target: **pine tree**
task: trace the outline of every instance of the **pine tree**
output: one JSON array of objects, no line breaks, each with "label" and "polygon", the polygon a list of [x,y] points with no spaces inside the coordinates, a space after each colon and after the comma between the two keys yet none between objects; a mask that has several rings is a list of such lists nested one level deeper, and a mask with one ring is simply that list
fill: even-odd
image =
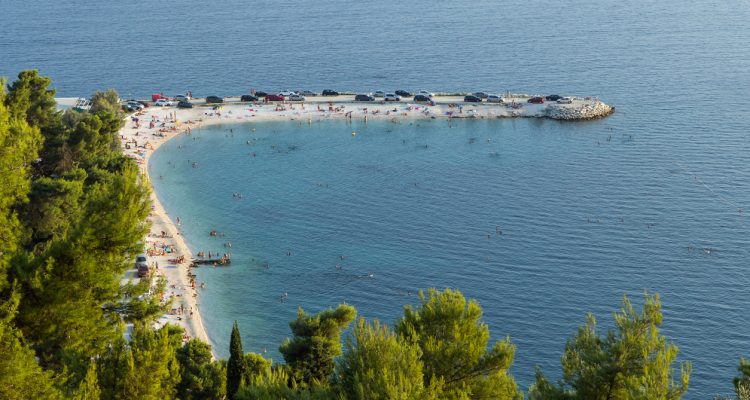
[{"label": "pine tree", "polygon": [[351,306],[341,304],[334,310],[329,309],[313,316],[308,315],[300,308],[296,319],[289,324],[293,334],[292,339],[286,339],[279,350],[293,373],[293,377],[301,384],[307,386],[315,386],[321,384],[326,384],[334,369],[334,359],[342,354],[341,335],[354,319],[357,311]]},{"label": "pine tree", "polygon": [[124,337],[120,336],[108,346],[108,348],[100,355],[97,364],[97,376],[102,399],[110,399],[114,400],[125,399],[125,385],[129,370],[133,367],[130,363],[132,360],[129,347]]},{"label": "pine tree", "polygon": [[246,366],[242,343],[242,342],[237,322],[235,319],[230,338],[230,356],[227,365],[226,388],[228,398],[232,400],[242,384],[243,378],[246,373]]},{"label": "pine tree", "polygon": [[101,397],[101,391],[98,384],[96,363],[92,362],[90,365],[85,377],[80,386],[75,396],[75,400],[99,400]]},{"label": "pine tree", "polygon": [[734,378],[733,383],[735,388],[735,392],[738,400],[750,400],[750,362],[749,362],[743,358],[740,362],[738,369],[740,373],[740,376]]},{"label": "pine tree", "polygon": [[115,114],[119,114],[121,110],[121,106],[119,102],[119,95],[113,88],[105,91],[96,91],[91,97],[91,113],[96,113],[107,112]]},{"label": "pine tree", "polygon": [[170,338],[169,328],[165,327],[157,331],[141,324],[135,324],[130,345],[130,356],[128,360],[128,372],[125,378],[124,399],[151,399],[155,400],[173,398],[175,394],[175,389],[180,378],[179,365],[175,356],[176,349]]},{"label": "pine tree", "polygon": [[5,91],[5,81],[0,78],[0,150],[0,178],[3,182],[0,186],[0,293],[7,288],[8,282],[15,279],[7,277],[10,258],[17,254],[21,246],[23,229],[19,220],[17,210],[23,203],[27,202],[31,184],[30,174],[33,163],[37,156],[42,140],[39,130],[29,125],[25,118],[27,110],[12,101]]},{"label": "pine tree", "polygon": [[180,381],[177,386],[177,397],[181,400],[222,399],[226,393],[226,376],[225,365],[220,362],[212,362],[211,346],[198,339],[192,339],[185,345],[177,349],[176,356],[180,366]]},{"label": "pine tree", "polygon": [[386,325],[381,325],[377,319],[370,325],[361,317],[353,329],[351,337],[347,337],[344,354],[337,365],[336,375],[341,393],[346,399],[359,400],[369,399],[374,400],[411,400],[436,398],[434,393],[437,388],[426,389],[423,384],[423,366],[420,359],[421,351],[417,345],[406,341],[393,333]]},{"label": "pine tree", "polygon": [[658,293],[654,296],[645,295],[643,309],[639,315],[625,295],[621,309],[615,316],[615,329],[603,337],[597,334],[595,317],[589,313],[586,324],[580,327],[577,335],[568,341],[562,359],[563,378],[558,385],[551,384],[539,370],[536,381],[530,390],[530,399],[585,399],[596,400],[619,399],[679,399],[687,390],[691,368],[690,363],[681,363],[678,383],[672,366],[675,362],[678,354],[678,348],[658,332],[663,320]]},{"label": "pine tree", "polygon": [[0,299],[0,399],[13,400],[40,399],[59,399],[63,397],[55,386],[56,381],[51,371],[45,371],[37,364],[33,351],[23,344],[20,332],[14,328],[11,321],[19,298],[16,294],[12,294],[7,302]]},{"label": "pine tree", "polygon": [[424,385],[443,387],[439,398],[448,399],[480,398],[509,399],[519,397],[517,386],[512,376],[506,374],[513,360],[515,348],[510,343],[509,339],[497,341],[491,349],[487,349],[490,337],[488,326],[482,321],[482,310],[475,300],[467,301],[459,290],[446,289],[443,293],[431,288],[426,296],[420,291],[421,304],[417,308],[405,307],[404,316],[396,325],[396,332],[408,342],[416,343],[422,351],[421,359],[424,365]]},{"label": "pine tree", "polygon": [[258,353],[245,353],[245,374],[243,377],[243,382],[248,383],[259,377],[270,375],[273,363],[272,360],[268,360]]}]

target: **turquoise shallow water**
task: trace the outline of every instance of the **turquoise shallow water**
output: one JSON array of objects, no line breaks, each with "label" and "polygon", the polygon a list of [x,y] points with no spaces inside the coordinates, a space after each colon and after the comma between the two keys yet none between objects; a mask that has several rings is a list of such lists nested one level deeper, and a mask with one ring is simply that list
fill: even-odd
[{"label": "turquoise shallow water", "polygon": [[[513,373],[527,386],[537,363],[554,376],[559,370],[559,358],[566,341],[590,310],[598,315],[603,327],[611,327],[611,315],[625,292],[639,304],[644,289],[663,295],[666,334],[681,348],[683,358],[694,362],[693,392],[728,390],[738,357],[748,348],[745,288],[748,282],[745,270],[747,215],[737,213],[736,204],[750,204],[747,163],[737,164],[728,176],[721,160],[708,157],[690,140],[619,127],[608,119],[582,123],[562,123],[544,120],[498,120],[353,123],[330,121],[301,125],[296,121],[209,127],[166,143],[151,160],[158,195],[173,215],[180,217],[190,246],[196,250],[225,251],[222,243],[231,242],[234,261],[231,267],[198,269],[198,280],[208,283],[200,302],[205,321],[220,355],[226,355],[231,320],[238,319],[249,350],[267,352],[279,361],[277,346],[289,333],[287,325],[298,305],[312,312],[343,302],[354,304],[363,316],[392,322],[421,287],[456,287],[482,304],[494,338],[509,336],[518,347]],[[687,246],[714,248],[710,254],[688,251]],[[212,228],[227,234],[223,239],[207,236]],[[747,142],[739,139],[725,146],[745,148]]]},{"label": "turquoise shallow water", "polygon": [[[239,318],[249,349],[275,351],[298,304],[314,310],[345,300],[354,303],[365,316],[393,321],[413,290],[429,286],[456,286],[482,302],[495,338],[510,335],[519,348],[513,372],[526,387],[537,363],[554,375],[565,340],[592,310],[606,326],[623,292],[637,298],[644,289],[661,292],[665,303],[666,331],[694,366],[688,398],[706,398],[729,391],[740,355],[750,356],[747,289],[748,221],[736,209],[750,210],[750,167],[747,96],[750,85],[750,3],[710,0],[701,2],[576,0],[554,3],[539,0],[494,2],[384,0],[376,3],[329,0],[301,3],[295,0],[150,2],[102,0],[97,2],[0,0],[0,76],[13,76],[21,69],[36,68],[53,77],[60,96],[84,96],[96,89],[115,87],[126,97],[160,92],[228,95],[257,89],[444,90],[541,92],[600,96],[618,110],[606,120],[570,124],[533,120],[460,122],[450,128],[439,120],[418,126],[379,124],[353,127],[361,134],[352,139],[349,125],[333,122],[302,129],[292,123],[257,126],[255,147],[244,144],[252,135],[247,128],[236,127],[233,138],[222,127],[168,143],[153,159],[158,191],[169,211],[183,218],[188,239],[196,250],[222,246],[206,237],[210,228],[225,231],[239,263],[229,268],[201,272],[210,287],[201,300],[212,333],[223,355],[232,319]],[[687,246],[715,248],[711,254],[687,252]],[[271,264],[269,271],[253,265],[252,257]],[[199,169],[186,168],[188,159],[200,160]],[[277,302],[282,292],[289,292],[289,302]],[[232,192],[244,192],[245,200],[232,199]],[[498,224],[504,236],[491,236]],[[334,267],[346,255],[341,272]]]}]

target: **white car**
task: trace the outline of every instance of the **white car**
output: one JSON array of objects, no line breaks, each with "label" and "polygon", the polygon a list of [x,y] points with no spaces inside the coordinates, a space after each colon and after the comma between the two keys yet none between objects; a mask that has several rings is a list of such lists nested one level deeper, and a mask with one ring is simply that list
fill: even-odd
[{"label": "white car", "polygon": [[159,99],[155,101],[154,106],[172,106],[175,104],[171,101],[166,99]]},{"label": "white car", "polygon": [[431,98],[435,96],[435,94],[431,92],[423,90],[422,90],[417,93],[417,94],[426,96]]},{"label": "white car", "polygon": [[181,101],[190,101],[192,98],[190,96],[182,95],[176,95],[175,97],[174,95],[174,100],[178,102]]},{"label": "white car", "polygon": [[289,101],[304,101],[305,99],[305,97],[299,94],[292,94],[287,97],[288,102]]},{"label": "white car", "polygon": [[487,98],[487,102],[490,103],[503,103],[503,99],[500,96],[496,95],[488,95]]},{"label": "white car", "polygon": [[285,97],[289,97],[295,95],[299,94],[298,93],[293,91],[288,90],[278,93],[281,95]]},{"label": "white car", "polygon": [[384,97],[384,101],[401,101],[401,97],[393,93],[387,93],[382,97]]},{"label": "white car", "polygon": [[572,99],[569,97],[562,97],[561,99],[557,100],[557,103],[560,104],[570,104],[572,103]]},{"label": "white car", "polygon": [[384,97],[385,95],[386,94],[382,91],[377,91],[373,93],[372,96],[377,98],[380,97]]}]

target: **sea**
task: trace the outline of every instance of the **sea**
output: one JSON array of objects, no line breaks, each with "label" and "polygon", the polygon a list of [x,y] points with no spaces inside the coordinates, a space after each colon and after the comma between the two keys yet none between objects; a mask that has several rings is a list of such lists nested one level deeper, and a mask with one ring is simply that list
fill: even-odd
[{"label": "sea", "polygon": [[679,360],[693,363],[688,400],[730,394],[740,357],[750,356],[750,298],[747,294],[750,214],[750,109],[747,105],[750,81],[750,3],[733,1],[465,1],[239,1],[34,1],[0,0],[0,75],[12,79],[20,70],[34,68],[53,79],[58,97],[84,97],[99,89],[115,88],[123,98],[142,98],[154,93],[222,96],[289,89],[478,91],[597,96],[618,110],[606,119],[578,122],[524,119],[453,121],[298,121],[216,125],[168,141],[153,156],[150,167],[156,192],[172,217],[181,217],[183,233],[193,251],[232,252],[232,266],[198,269],[201,311],[217,355],[226,357],[232,321],[238,321],[246,348],[282,362],[278,349],[299,306],[311,314],[344,302],[355,306],[362,317],[395,323],[406,304],[417,304],[419,289],[455,288],[479,302],[494,341],[509,337],[517,351],[511,371],[524,391],[533,380],[535,365],[555,380],[561,376],[560,359],[565,343],[592,312],[605,333],[625,294],[639,307],[645,292],[662,296],[664,319],[661,332],[680,349]]}]

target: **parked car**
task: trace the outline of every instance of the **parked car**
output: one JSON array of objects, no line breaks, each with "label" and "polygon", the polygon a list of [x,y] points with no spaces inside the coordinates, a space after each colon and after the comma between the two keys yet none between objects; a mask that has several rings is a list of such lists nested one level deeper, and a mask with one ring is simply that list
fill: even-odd
[{"label": "parked car", "polygon": [[384,101],[400,101],[401,99],[401,97],[393,93],[386,93],[384,96]]},{"label": "parked car", "polygon": [[158,99],[154,102],[154,106],[172,106],[175,104],[171,101],[163,98],[159,98],[161,99]]},{"label": "parked car", "polygon": [[146,108],[150,107],[150,105],[147,101],[139,100],[134,101],[142,105],[143,105],[144,108]]},{"label": "parked car", "polygon": [[539,104],[543,104],[544,102],[544,98],[540,97],[532,97],[527,101],[528,103]]},{"label": "parked car", "polygon": [[223,98],[222,98],[218,96],[207,96],[205,102],[208,103],[223,103]]},{"label": "parked car", "polygon": [[240,97],[240,101],[243,102],[254,102],[259,100],[259,98],[255,96],[251,95],[243,95]]},{"label": "parked car", "polygon": [[323,96],[338,96],[339,94],[339,92],[333,90],[325,89],[327,90],[323,90],[321,94]]},{"label": "parked car", "polygon": [[279,92],[280,95],[287,97],[298,93],[293,91],[287,90]]},{"label": "parked car", "polygon": [[563,96],[555,95],[549,95],[545,97],[545,100],[550,101],[556,101],[561,99],[562,97]]},{"label": "parked car", "polygon": [[489,94],[488,94],[484,92],[475,92],[471,95],[481,98],[479,99],[484,99],[488,98]]},{"label": "parked car", "polygon": [[385,96],[385,92],[381,91],[375,91],[372,95],[372,96],[377,98],[381,98]]},{"label": "parked car", "polygon": [[187,101],[179,101],[177,104],[177,108],[184,108],[186,109],[193,108],[193,104],[191,102]]},{"label": "parked car", "polygon": [[395,94],[402,97],[412,97],[413,95],[413,94],[407,91],[401,90],[397,90],[396,89]]},{"label": "parked car", "polygon": [[562,104],[570,104],[572,103],[572,99],[569,97],[563,97],[559,99],[558,98],[557,103]]},{"label": "parked car", "polygon": [[279,94],[267,94],[265,97],[267,101],[284,101],[285,99],[285,97]]},{"label": "parked car", "polygon": [[268,93],[263,91],[256,91],[254,95],[260,98],[261,97],[266,97]]},{"label": "parked car", "polygon": [[136,101],[128,101],[125,106],[128,111],[136,111],[144,109],[145,107],[144,105]]},{"label": "parked car", "polygon": [[177,95],[172,98],[176,101],[188,101],[192,100],[192,98],[188,96],[184,95]]},{"label": "parked car", "polygon": [[145,254],[140,254],[136,257],[135,264],[135,268],[137,272],[138,277],[143,277],[148,275],[150,271],[149,269],[148,260]]},{"label": "parked car", "polygon": [[503,99],[500,96],[496,95],[488,95],[487,100],[488,103],[503,103]]},{"label": "parked car", "polygon": [[464,97],[464,102],[468,102],[477,103],[482,102],[482,98],[479,97],[474,95],[468,95]]},{"label": "parked car", "polygon": [[305,97],[299,94],[293,94],[289,96],[286,98],[290,101],[304,101],[305,99]]},{"label": "parked car", "polygon": [[307,90],[302,90],[304,91],[298,91],[298,94],[305,96],[314,97],[318,95],[316,92],[311,91]]},{"label": "parked car", "polygon": [[435,96],[434,93],[428,91],[422,90],[417,93],[420,95],[422,95],[431,98]]},{"label": "parked car", "polygon": [[431,102],[432,100],[430,97],[422,94],[418,94],[414,96],[413,101],[416,102]]},{"label": "parked car", "polygon": [[375,99],[374,97],[366,94],[359,94],[357,95],[356,95],[354,100],[357,101],[365,102],[374,101]]}]

